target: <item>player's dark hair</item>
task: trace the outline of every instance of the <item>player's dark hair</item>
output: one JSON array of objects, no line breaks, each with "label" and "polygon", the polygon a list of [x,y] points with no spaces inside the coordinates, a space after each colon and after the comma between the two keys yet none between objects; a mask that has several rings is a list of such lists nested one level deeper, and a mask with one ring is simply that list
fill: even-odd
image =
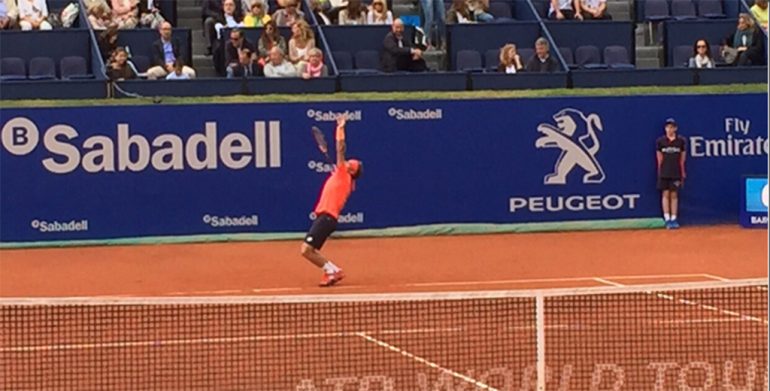
[{"label": "player's dark hair", "polygon": [[352,176],[353,179],[356,180],[363,174],[363,163],[359,161],[358,168],[354,174]]}]

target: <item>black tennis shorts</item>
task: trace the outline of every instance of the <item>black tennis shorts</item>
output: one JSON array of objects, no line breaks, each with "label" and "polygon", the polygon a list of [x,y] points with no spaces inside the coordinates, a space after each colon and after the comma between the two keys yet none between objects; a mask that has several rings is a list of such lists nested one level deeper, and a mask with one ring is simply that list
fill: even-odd
[{"label": "black tennis shorts", "polygon": [[314,248],[320,250],[330,235],[336,230],[337,224],[337,220],[327,213],[322,213],[317,216],[305,238],[305,242]]},{"label": "black tennis shorts", "polygon": [[673,191],[679,191],[682,187],[683,183],[681,179],[669,178],[658,178],[657,185],[657,189],[662,191],[666,190]]}]

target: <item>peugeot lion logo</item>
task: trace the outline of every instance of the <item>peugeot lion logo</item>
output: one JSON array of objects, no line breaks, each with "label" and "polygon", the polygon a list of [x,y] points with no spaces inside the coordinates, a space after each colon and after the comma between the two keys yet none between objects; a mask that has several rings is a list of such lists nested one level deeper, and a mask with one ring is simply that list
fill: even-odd
[{"label": "peugeot lion logo", "polygon": [[538,125],[537,131],[542,134],[535,143],[536,148],[558,148],[562,151],[554,166],[554,172],[546,175],[543,180],[545,185],[561,185],[566,184],[568,175],[576,166],[580,166],[585,172],[583,179],[583,184],[596,183],[602,183],[605,178],[605,174],[601,166],[596,159],[596,155],[600,149],[600,145],[596,130],[603,131],[601,119],[597,114],[584,115],[581,111],[570,108],[565,108],[553,116],[557,126],[546,123]]}]

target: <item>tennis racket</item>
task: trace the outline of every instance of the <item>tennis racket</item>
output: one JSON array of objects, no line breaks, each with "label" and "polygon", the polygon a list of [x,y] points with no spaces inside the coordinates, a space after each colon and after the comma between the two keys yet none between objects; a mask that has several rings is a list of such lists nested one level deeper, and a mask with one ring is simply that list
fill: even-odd
[{"label": "tennis racket", "polygon": [[311,129],[314,138],[319,149],[325,158],[328,163],[333,163],[328,153],[328,145],[326,141],[325,137],[322,131],[318,127],[314,126]]}]

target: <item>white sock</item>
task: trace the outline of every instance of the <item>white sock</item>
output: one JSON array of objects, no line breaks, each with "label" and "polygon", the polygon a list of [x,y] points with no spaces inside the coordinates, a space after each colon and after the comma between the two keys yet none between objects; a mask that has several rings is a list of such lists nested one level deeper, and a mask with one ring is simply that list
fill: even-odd
[{"label": "white sock", "polygon": [[669,213],[664,213],[664,220],[666,221],[670,221],[672,217]]},{"label": "white sock", "polygon": [[328,261],[324,264],[323,269],[327,274],[332,274],[340,270],[340,268],[335,265],[330,261]]},{"label": "white sock", "polygon": [[677,220],[677,216],[675,215],[671,215],[671,220],[673,221]]}]

